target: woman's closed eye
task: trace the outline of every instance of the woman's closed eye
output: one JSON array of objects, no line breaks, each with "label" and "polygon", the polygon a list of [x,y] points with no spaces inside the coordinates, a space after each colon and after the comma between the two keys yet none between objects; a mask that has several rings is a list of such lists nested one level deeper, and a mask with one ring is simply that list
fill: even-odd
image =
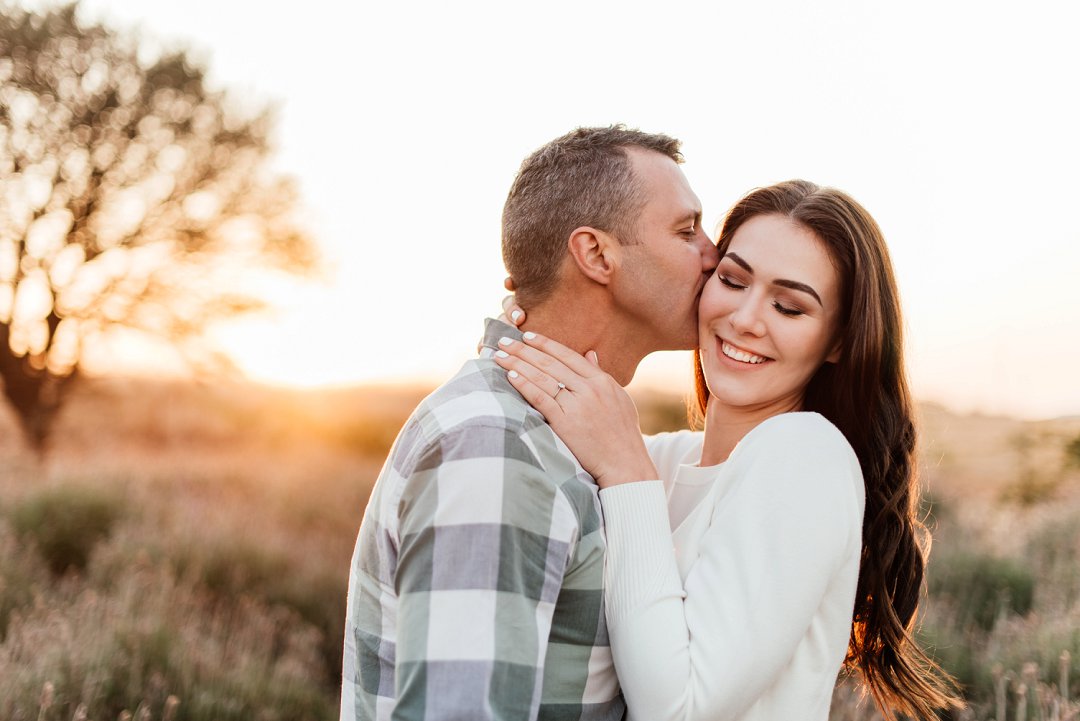
[{"label": "woman's closed eye", "polygon": [[804,311],[800,309],[783,305],[778,301],[773,301],[773,307],[781,314],[790,317],[794,317],[804,315]]},{"label": "woman's closed eye", "polygon": [[747,286],[739,283],[727,276],[722,274],[718,274],[717,276],[720,282],[724,285],[730,288],[740,290],[745,289]]}]

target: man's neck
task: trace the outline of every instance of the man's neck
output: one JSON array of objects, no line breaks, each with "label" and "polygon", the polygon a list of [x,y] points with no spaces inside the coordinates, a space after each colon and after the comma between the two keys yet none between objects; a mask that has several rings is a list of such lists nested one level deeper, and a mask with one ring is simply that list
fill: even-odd
[{"label": "man's neck", "polygon": [[552,297],[540,305],[528,310],[526,320],[520,329],[535,332],[556,340],[582,355],[591,350],[596,352],[601,368],[622,385],[627,385],[633,377],[640,362],[652,349],[641,348],[634,342],[635,332],[617,319],[603,296],[598,293],[596,298]]}]

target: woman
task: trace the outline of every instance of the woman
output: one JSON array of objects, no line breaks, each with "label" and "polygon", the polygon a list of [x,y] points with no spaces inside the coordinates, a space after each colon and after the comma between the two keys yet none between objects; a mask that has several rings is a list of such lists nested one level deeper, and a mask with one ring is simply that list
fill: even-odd
[{"label": "woman", "polygon": [[916,509],[913,411],[904,374],[899,301],[887,251],[878,226],[864,209],[843,193],[799,180],[752,191],[729,211],[717,241],[722,261],[702,293],[699,309],[700,349],[695,358],[697,401],[705,420],[705,434],[666,434],[642,441],[633,402],[596,363],[536,334],[506,344],[496,360],[507,369],[512,383],[546,418],[600,485],[608,537],[607,606],[612,652],[633,719],[827,719],[835,678],[843,666],[858,670],[882,710],[935,719],[934,709],[959,705],[944,677],[911,637],[925,564]]}]

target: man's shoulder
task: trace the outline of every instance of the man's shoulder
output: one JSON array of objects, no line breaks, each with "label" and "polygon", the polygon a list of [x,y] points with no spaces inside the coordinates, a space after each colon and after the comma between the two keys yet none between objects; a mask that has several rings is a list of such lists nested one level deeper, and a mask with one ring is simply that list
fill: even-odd
[{"label": "man's shoulder", "polygon": [[457,374],[437,388],[420,403],[410,418],[410,422],[416,422],[424,428],[426,437],[435,437],[446,434],[484,428],[522,430],[527,426],[529,415],[538,416],[510,384],[504,371],[491,360],[478,358],[466,362]]},{"label": "man's shoulder", "polygon": [[466,362],[456,374],[423,399],[407,420],[391,452],[391,461],[397,464],[426,455],[436,454],[449,443],[467,442],[471,439],[482,445],[487,438],[525,438],[538,426],[547,427],[542,416],[528,405],[507,380],[505,372],[489,359],[477,358]]},{"label": "man's shoulder", "polygon": [[488,358],[478,358],[465,363],[456,375],[435,390],[419,404],[406,423],[391,451],[388,465],[403,479],[456,461],[474,465],[494,460],[511,462],[502,472],[517,468],[514,477],[526,475],[536,481],[563,487],[572,479],[584,482],[569,485],[593,485],[593,481],[539,413],[529,405],[507,380],[505,371]]}]

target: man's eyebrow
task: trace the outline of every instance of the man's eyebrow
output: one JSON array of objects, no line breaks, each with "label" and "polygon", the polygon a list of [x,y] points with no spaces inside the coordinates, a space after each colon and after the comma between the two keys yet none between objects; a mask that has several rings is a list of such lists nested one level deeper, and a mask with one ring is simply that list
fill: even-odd
[{"label": "man's eyebrow", "polygon": [[702,217],[702,212],[700,211],[691,209],[686,211],[686,212],[678,217],[675,224],[680,225],[688,221],[694,221],[695,226],[699,224]]},{"label": "man's eyebrow", "polygon": [[[775,285],[803,292],[811,295],[823,308],[823,303],[818,293],[810,286],[804,283],[798,281],[783,279],[778,279],[771,282]],[[730,259],[749,273],[754,273],[753,268],[743,259],[735,253],[729,252],[724,255],[724,259]]]}]

